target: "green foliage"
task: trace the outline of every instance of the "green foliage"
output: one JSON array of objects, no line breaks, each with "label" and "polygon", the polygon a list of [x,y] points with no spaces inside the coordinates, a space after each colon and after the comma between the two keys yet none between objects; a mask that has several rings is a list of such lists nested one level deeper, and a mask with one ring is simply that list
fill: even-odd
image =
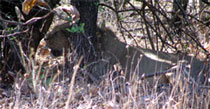
[{"label": "green foliage", "polygon": [[70,15],[67,19],[67,21],[72,22],[72,17]]},{"label": "green foliage", "polygon": [[102,6],[100,5],[98,8],[98,9],[101,13],[103,10]]},{"label": "green foliage", "polygon": [[99,5],[99,2],[94,2],[94,5],[97,6],[98,6],[98,9],[101,13],[103,10],[102,6]]},{"label": "green foliage", "polygon": [[119,20],[122,21],[123,19],[123,15],[119,15]]},{"label": "green foliage", "polygon": [[10,40],[14,40],[18,37],[14,36],[10,38]]},{"label": "green foliage", "polygon": [[13,27],[8,27],[7,30],[7,32],[9,32],[13,30]]},{"label": "green foliage", "polygon": [[209,21],[210,19],[210,14],[208,15],[204,18],[204,21]]},{"label": "green foliage", "polygon": [[[12,32],[11,31],[15,28],[11,27],[9,27],[8,26],[7,31],[10,35]],[[10,40],[15,40],[16,38],[16,36],[12,36],[11,38],[10,36]]]},{"label": "green foliage", "polygon": [[47,78],[44,83],[45,83],[46,86],[49,86],[52,81],[52,78]]},{"label": "green foliage", "polygon": [[93,4],[96,6],[100,5],[99,4],[99,2],[94,2]]},{"label": "green foliage", "polygon": [[81,23],[78,27],[77,25],[70,27],[72,28],[66,28],[66,30],[72,33],[84,33],[86,31],[84,29],[85,23]]},{"label": "green foliage", "polygon": [[[52,81],[52,77],[47,77],[47,75],[45,69],[43,69],[42,67],[41,72],[43,72],[38,78],[39,78],[39,80],[42,80],[42,82],[45,86],[49,86]],[[45,73],[44,72],[45,72]]]}]

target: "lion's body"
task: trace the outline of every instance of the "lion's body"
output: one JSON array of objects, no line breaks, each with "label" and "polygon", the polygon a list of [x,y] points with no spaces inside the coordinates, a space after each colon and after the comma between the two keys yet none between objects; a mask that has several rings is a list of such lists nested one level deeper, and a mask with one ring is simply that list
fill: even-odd
[{"label": "lion's body", "polygon": [[[133,77],[132,76],[132,74],[137,73],[140,75],[145,74],[143,73],[148,74],[158,72],[165,71],[176,65],[180,60],[184,60],[188,62],[191,66],[190,71],[192,77],[196,78],[201,75],[201,81],[203,81],[203,72],[207,66],[205,66],[204,62],[200,61],[194,57],[188,56],[187,56],[180,54],[179,55],[161,52],[153,51],[155,50],[144,49],[140,47],[135,47],[129,46],[128,48],[127,44],[123,43],[124,42],[119,41],[112,31],[108,29],[104,29],[106,30],[102,30],[103,35],[101,41],[102,52],[103,50],[107,56],[108,54],[111,58],[109,60],[110,63],[113,64],[119,63],[127,74],[127,78]],[[160,83],[165,82],[167,82],[167,78],[163,75],[160,79]]]},{"label": "lion's body", "polygon": [[[131,78],[134,73],[138,73],[140,75],[144,74],[142,73],[148,74],[161,71],[164,71],[171,68],[172,66],[176,65],[179,60],[185,60],[191,64],[190,72],[192,77],[197,78],[201,72],[201,79],[203,82],[203,75],[202,73],[205,67],[206,67],[204,63],[193,57],[188,56],[171,54],[162,52],[152,51],[154,50],[144,49],[139,47],[135,47],[129,46],[128,48],[126,44],[118,40],[114,33],[109,29],[105,28],[106,29],[100,29],[99,27],[98,31],[99,35],[98,36],[99,40],[98,44],[99,50],[99,52],[102,52],[102,57],[108,57],[109,63],[111,66],[117,63],[122,67],[123,71],[127,74],[127,78]],[[61,23],[61,25],[55,27],[54,30],[56,30],[48,34],[47,42],[47,46],[53,50],[61,50],[64,48],[71,48],[69,43],[73,43],[68,41],[70,39],[67,37],[72,37],[74,36],[70,33],[66,31],[66,27],[72,27],[65,24],[64,23],[64,27]],[[168,79],[163,76],[160,81],[161,82],[166,82],[167,80]],[[208,71],[209,73],[209,68]]]}]

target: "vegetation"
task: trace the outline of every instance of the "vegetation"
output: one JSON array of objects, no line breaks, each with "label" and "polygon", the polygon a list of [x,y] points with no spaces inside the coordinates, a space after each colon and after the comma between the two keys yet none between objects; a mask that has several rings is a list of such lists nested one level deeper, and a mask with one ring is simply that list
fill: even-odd
[{"label": "vegetation", "polygon": [[[150,1],[144,0],[58,0],[2,0],[0,3],[0,108],[4,109],[11,108],[95,108],[115,109],[144,108],[165,108],[169,109],[174,108],[191,108],[210,109],[210,65],[209,61],[210,49],[210,25],[209,2],[204,0],[183,1],[177,0]],[[165,62],[155,61],[146,57],[147,54],[154,56],[160,59],[165,59]],[[189,62],[177,61],[178,55],[182,58]],[[160,82],[162,77],[166,78],[164,82]],[[158,62],[158,69],[155,68]],[[131,60],[125,60],[130,57]],[[200,73],[195,75],[194,72]]]}]

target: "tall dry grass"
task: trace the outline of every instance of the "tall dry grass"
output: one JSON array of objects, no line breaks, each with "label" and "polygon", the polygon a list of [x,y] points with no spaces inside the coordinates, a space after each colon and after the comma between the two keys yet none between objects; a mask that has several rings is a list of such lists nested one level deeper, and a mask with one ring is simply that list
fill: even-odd
[{"label": "tall dry grass", "polygon": [[[53,109],[58,108],[74,109],[72,108],[85,109],[91,108],[100,109],[139,109],[144,108],[151,109],[157,109],[161,108],[166,109],[182,109],[209,109],[210,105],[210,91],[208,87],[202,87],[195,82],[193,82],[188,78],[182,77],[182,70],[179,70],[174,77],[175,82],[166,84],[158,84],[158,77],[154,79],[156,80],[153,84],[149,84],[146,80],[139,80],[139,76],[137,72],[132,74],[135,74],[131,80],[125,80],[125,76],[121,75],[124,72],[119,72],[109,67],[106,68],[107,72],[103,75],[101,75],[99,82],[93,81],[89,82],[84,72],[89,72],[80,65],[83,58],[76,59],[73,63],[70,69],[63,70],[64,66],[61,60],[65,58],[60,57],[55,59],[57,63],[60,60],[61,63],[55,64],[51,68],[43,65],[37,65],[35,60],[29,57],[24,57],[24,54],[22,54],[22,59],[24,63],[24,68],[26,69],[26,73],[25,77],[19,76],[16,77],[16,81],[11,90],[4,91],[4,93],[11,93],[1,97],[0,104],[0,108],[5,109],[24,109],[33,108],[38,109],[49,108]],[[68,55],[68,59],[74,58],[73,55]],[[24,62],[25,59],[28,62]]]}]

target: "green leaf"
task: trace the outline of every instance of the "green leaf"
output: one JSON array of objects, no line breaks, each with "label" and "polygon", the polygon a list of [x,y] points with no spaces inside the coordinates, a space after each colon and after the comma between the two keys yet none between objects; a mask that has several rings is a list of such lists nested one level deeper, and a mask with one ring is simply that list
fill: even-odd
[{"label": "green leaf", "polygon": [[40,75],[40,80],[44,79],[45,75],[43,74]]},{"label": "green leaf", "polygon": [[46,83],[48,86],[51,82],[52,78],[47,78]]},{"label": "green leaf", "polygon": [[78,32],[78,28],[74,26],[70,27],[72,28],[66,28],[66,30],[73,33]]},{"label": "green leaf", "polygon": [[94,2],[94,5],[97,6],[100,4],[98,2]]},{"label": "green leaf", "polygon": [[9,39],[12,40],[13,40],[17,38],[18,37],[14,36]]},{"label": "green leaf", "polygon": [[76,33],[84,33],[86,31],[84,29],[85,23],[82,23],[78,26],[72,26],[71,28],[67,28],[65,29],[69,32]]},{"label": "green leaf", "polygon": [[99,6],[98,8],[99,12],[102,12],[103,10],[102,6]]},{"label": "green leaf", "polygon": [[119,20],[122,21],[123,20],[123,16],[121,15],[119,15]]},{"label": "green leaf", "polygon": [[85,23],[81,23],[80,26],[80,30],[79,28],[80,32],[84,33],[86,31],[84,29]]},{"label": "green leaf", "polygon": [[72,17],[70,15],[67,19],[67,21],[72,22]]}]

